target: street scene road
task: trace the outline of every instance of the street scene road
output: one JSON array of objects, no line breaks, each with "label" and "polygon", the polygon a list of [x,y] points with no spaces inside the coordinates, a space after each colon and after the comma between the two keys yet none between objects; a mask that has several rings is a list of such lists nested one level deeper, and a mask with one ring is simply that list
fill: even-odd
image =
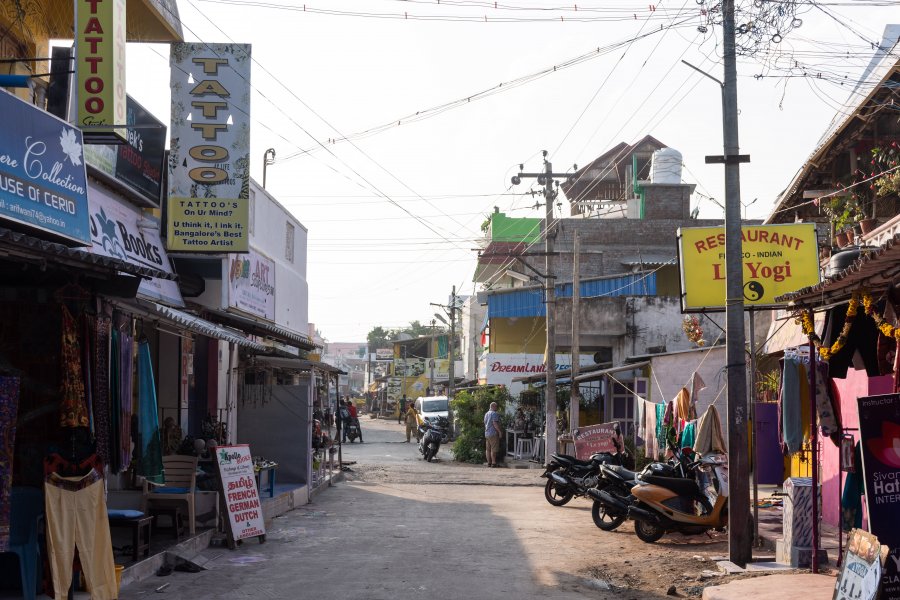
[{"label": "street scene road", "polygon": [[364,443],[345,444],[341,451],[347,467],[344,480],[318,494],[312,502],[270,522],[266,544],[248,541],[234,551],[214,547],[203,552],[205,570],[196,574],[176,572],[167,577],[153,577],[123,589],[123,600],[142,598],[168,582],[160,593],[175,598],[339,598],[356,599],[451,598],[636,598],[665,598],[671,587],[681,597],[699,596],[705,585],[723,583],[710,559],[727,551],[723,534],[690,538],[671,535],[651,546],[636,539],[630,522],[613,532],[602,532],[592,524],[589,501],[577,500],[557,509],[544,501],[540,468],[493,468],[456,463],[445,446],[431,464],[420,459],[415,442],[405,443],[404,427],[391,420],[362,419]]}]

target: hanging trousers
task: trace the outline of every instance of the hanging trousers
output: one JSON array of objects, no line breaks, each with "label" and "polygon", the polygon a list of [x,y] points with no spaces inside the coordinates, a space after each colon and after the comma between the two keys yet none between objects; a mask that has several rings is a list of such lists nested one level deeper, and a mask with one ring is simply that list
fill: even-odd
[{"label": "hanging trousers", "polygon": [[84,575],[93,600],[114,600],[118,596],[113,555],[102,475],[93,470],[83,477],[63,477],[53,474],[47,477],[45,485],[45,502],[48,551],[56,600],[66,600],[71,583],[75,547],[77,546]]}]

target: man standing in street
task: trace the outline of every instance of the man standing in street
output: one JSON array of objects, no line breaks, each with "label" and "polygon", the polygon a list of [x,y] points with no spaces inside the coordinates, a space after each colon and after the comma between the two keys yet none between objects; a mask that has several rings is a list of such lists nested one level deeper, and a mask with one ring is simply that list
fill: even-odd
[{"label": "man standing in street", "polygon": [[408,403],[405,415],[406,423],[406,442],[409,443],[412,435],[415,435],[418,427],[418,414],[413,404],[414,403]]},{"label": "man standing in street", "polygon": [[484,418],[486,446],[486,452],[487,466],[492,468],[497,467],[497,456],[500,446],[500,437],[502,434],[502,429],[500,423],[500,416],[497,411],[498,407],[497,402],[491,402],[489,411],[485,413]]}]

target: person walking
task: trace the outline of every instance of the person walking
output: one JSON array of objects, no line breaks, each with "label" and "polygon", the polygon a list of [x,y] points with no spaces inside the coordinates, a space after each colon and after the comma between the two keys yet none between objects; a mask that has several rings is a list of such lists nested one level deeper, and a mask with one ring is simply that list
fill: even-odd
[{"label": "person walking", "polygon": [[402,420],[404,419],[406,410],[408,405],[405,395],[401,399],[397,404],[397,412],[398,424],[401,424]]},{"label": "person walking", "polygon": [[492,402],[489,409],[484,416],[487,466],[491,468],[497,467],[497,456],[500,446],[500,436],[503,434],[500,422],[500,414],[497,412],[498,406],[496,402]]},{"label": "person walking", "polygon": [[356,423],[360,443],[363,443],[361,428],[358,417],[358,410],[355,404],[352,400],[348,399],[346,403],[347,407],[349,411],[350,415],[349,423]]},{"label": "person walking", "polygon": [[339,406],[338,413],[341,423],[342,436],[341,437],[342,442],[347,442],[347,430],[350,423],[350,411],[347,405],[341,400],[339,400]]},{"label": "person walking", "polygon": [[413,404],[411,402],[406,405],[408,406],[405,417],[406,417],[406,441],[408,444],[411,440],[411,436],[415,435],[418,425],[418,414]]}]

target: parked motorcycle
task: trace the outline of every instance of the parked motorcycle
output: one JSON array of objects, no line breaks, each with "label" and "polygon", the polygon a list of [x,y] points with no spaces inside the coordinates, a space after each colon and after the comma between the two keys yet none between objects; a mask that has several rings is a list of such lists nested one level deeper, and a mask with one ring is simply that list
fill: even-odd
[{"label": "parked motorcycle", "polygon": [[[636,485],[631,491],[636,500],[628,509],[627,516],[635,521],[635,534],[644,542],[653,543],[669,532],[677,532],[687,535],[703,534],[711,529],[723,530],[727,524],[728,494],[728,464],[725,455],[711,454],[689,464],[688,477],[676,478],[642,473],[636,480]],[[675,455],[680,457],[678,450]]]},{"label": "parked motorcycle", "polygon": [[426,461],[430,462],[437,453],[442,442],[448,434],[449,426],[449,422],[446,417],[438,417],[435,419],[425,421],[418,427],[419,439],[418,449]]},{"label": "parked motorcycle", "polygon": [[601,484],[600,471],[601,465],[608,464],[621,465],[629,463],[633,466],[633,460],[624,449],[614,453],[599,453],[592,455],[589,460],[580,460],[570,455],[554,454],[541,477],[548,478],[545,487],[545,498],[552,506],[562,506],[568,503],[572,498],[586,496],[589,490]]},{"label": "parked motorcycle", "polygon": [[[601,483],[595,488],[587,490],[587,495],[594,500],[592,508],[592,519],[597,527],[606,531],[613,531],[627,519],[629,506],[634,503],[635,499],[631,492],[632,488],[636,485],[636,479],[641,473],[635,472],[618,465],[610,464],[603,464],[600,468]],[[674,460],[667,462],[656,462],[646,466],[642,473],[654,474],[666,477],[682,477],[686,475],[685,465]]]}]

